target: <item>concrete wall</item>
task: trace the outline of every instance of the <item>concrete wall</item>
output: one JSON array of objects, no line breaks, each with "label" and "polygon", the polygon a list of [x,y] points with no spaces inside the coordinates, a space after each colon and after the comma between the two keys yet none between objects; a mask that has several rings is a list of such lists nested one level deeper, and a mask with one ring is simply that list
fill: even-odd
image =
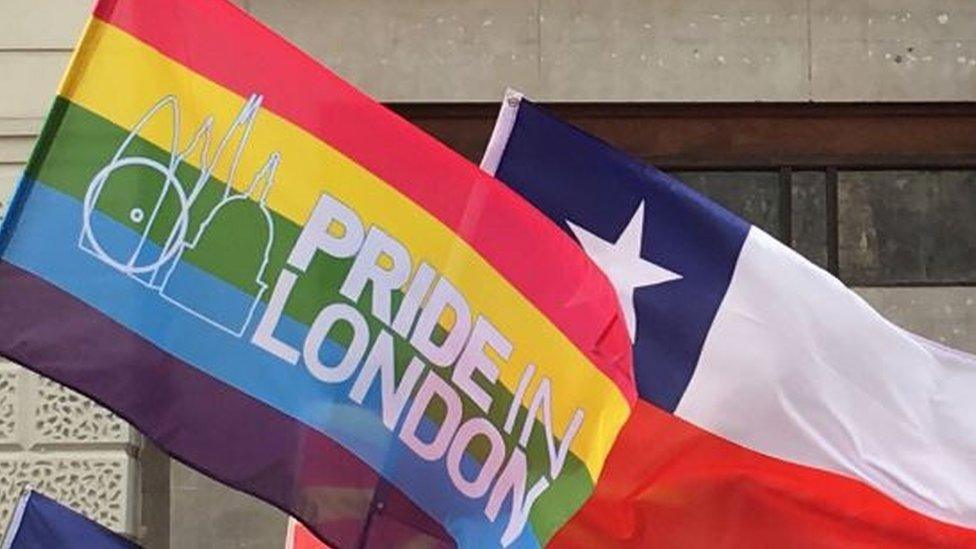
[{"label": "concrete wall", "polygon": [[276,548],[283,546],[287,523],[287,517],[275,508],[249,496],[234,491],[174,461],[171,470],[171,516],[170,547],[174,549],[253,549]]},{"label": "concrete wall", "polygon": [[[909,101],[976,100],[976,2],[965,0],[243,0],[239,3],[376,98],[394,101],[496,101],[506,86],[517,86],[540,100],[655,101]],[[0,525],[5,523],[19,485],[29,480],[112,527],[149,541],[150,548],[277,547],[284,533],[284,516],[271,508],[222,487],[179,465],[145,480],[140,473],[137,438],[123,423],[79,397],[10,364],[0,364]],[[12,185],[25,162],[90,5],[83,0],[0,0],[0,205],[7,201]],[[905,328],[976,353],[976,290],[963,288],[873,288],[858,290],[865,298]],[[168,533],[147,536],[139,508],[170,522]],[[140,506],[140,481],[153,486]]]},{"label": "concrete wall", "polygon": [[508,0],[492,1],[369,0],[351,1],[289,0],[248,0],[244,3],[253,13],[377,97],[385,100],[428,101],[496,100],[506,85],[515,85],[540,100],[795,101],[818,100],[890,101],[971,99],[976,89],[976,4],[968,0]]}]

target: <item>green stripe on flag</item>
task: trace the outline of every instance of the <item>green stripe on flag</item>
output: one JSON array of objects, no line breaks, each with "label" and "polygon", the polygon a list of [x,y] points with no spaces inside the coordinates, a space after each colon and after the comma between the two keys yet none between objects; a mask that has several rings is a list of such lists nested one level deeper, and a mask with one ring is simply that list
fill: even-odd
[{"label": "green stripe on flag", "polygon": [[[51,115],[63,117],[52,134],[42,136],[27,176],[82,201],[92,179],[114,156],[130,132],[59,96]],[[181,210],[174,194],[169,192],[149,227],[150,216],[132,215],[136,207],[143,212],[153,212],[162,184],[161,177],[147,168],[131,167],[116,171],[98,200],[99,210],[138,233],[148,230],[149,239],[158,244],[162,243]],[[561,474],[534,506],[530,522],[540,542],[545,544],[592,492],[593,482],[585,465],[570,452]],[[251,295],[259,290],[253,278],[255,249],[264,248],[260,240],[255,240],[253,227],[228,225],[225,229],[230,245],[208,248],[206,253],[184,254],[184,260]],[[325,305],[345,299],[337,292],[353,260],[317,259],[299,279],[286,306],[285,314],[308,326]],[[275,235],[264,280],[272,288],[302,227],[271,211]],[[207,182],[190,213],[187,235],[194,234],[209,211],[222,199],[224,183],[213,178]],[[529,486],[548,468],[547,445],[541,423],[537,419],[527,450],[530,465]],[[494,400],[487,417],[496,425],[503,425],[513,395],[499,384],[487,388]],[[127,147],[124,156],[142,156],[166,164],[170,163],[170,154],[137,137]],[[397,371],[399,375],[412,357],[412,348],[407,341],[392,333],[395,339]],[[381,329],[381,323],[370,314],[370,292],[365,292],[356,307],[363,311],[373,335]],[[199,170],[183,162],[177,169],[177,177],[184,185],[198,181]],[[464,397],[464,418],[483,414],[470,400]],[[485,457],[487,446],[474,444],[470,452],[481,462]],[[330,336],[340,344],[348,344],[352,334],[338,332]],[[516,444],[515,437],[499,429],[509,449]],[[433,367],[434,371],[446,379],[451,375],[449,369]],[[394,294],[394,307],[402,298],[402,292]],[[522,405],[520,417],[524,418],[527,411]],[[268,290],[262,297],[266,300],[271,296]]]}]

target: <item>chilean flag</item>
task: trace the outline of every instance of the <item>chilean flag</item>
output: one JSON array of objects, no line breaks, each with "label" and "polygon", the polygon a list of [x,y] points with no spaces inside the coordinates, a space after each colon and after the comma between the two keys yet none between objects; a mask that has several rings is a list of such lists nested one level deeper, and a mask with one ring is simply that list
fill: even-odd
[{"label": "chilean flag", "polygon": [[614,283],[632,341],[640,403],[618,440],[592,498],[554,541],[558,545],[612,544],[696,547],[772,545],[797,546],[974,546],[976,536],[976,358],[913,335],[888,322],[839,281],[765,233],[658,170],[561,121],[516,93],[508,94],[482,166],[535,205],[578,242]]}]

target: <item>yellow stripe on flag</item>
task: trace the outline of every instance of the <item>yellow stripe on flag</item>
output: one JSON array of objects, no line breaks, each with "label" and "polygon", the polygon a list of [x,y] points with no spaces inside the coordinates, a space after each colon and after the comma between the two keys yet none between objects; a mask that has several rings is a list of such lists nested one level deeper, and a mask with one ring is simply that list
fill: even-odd
[{"label": "yellow stripe on flag", "polygon": [[[366,225],[379,225],[406,246],[416,261],[425,260],[453,282],[470,303],[473,312],[485,315],[509,337],[515,350],[507,364],[501,364],[500,381],[513,393],[525,365],[533,362],[537,367],[536,381],[546,375],[553,384],[553,432],[561,434],[578,406],[586,412],[586,419],[570,450],[585,463],[595,483],[609,449],[631,410],[616,386],[546,317],[460,237],[418,205],[356,163],[296,125],[263,108],[237,169],[233,187],[243,191],[275,150],[283,157],[268,202],[270,209],[302,226],[320,195],[326,191],[357,211]],[[222,136],[243,105],[246,99],[199,75],[115,27],[94,19],[88,41],[78,56],[73,75],[66,79],[61,95],[121,127],[132,128],[157,101],[170,94],[180,99],[179,146],[185,147],[208,115],[215,118],[214,136]],[[139,136],[168,151],[172,147],[171,124],[149,123]],[[196,165],[198,157],[192,156],[186,160]]]}]

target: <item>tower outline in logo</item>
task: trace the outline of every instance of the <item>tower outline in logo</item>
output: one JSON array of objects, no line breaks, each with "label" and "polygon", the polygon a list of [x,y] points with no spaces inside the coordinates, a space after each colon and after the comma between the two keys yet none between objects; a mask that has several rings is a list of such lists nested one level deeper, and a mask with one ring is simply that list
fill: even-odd
[{"label": "tower outline in logo", "polygon": [[[268,285],[264,279],[274,240],[274,222],[266,203],[282,158],[279,152],[272,152],[242,193],[233,189],[238,167],[252,131],[263,100],[262,96],[253,93],[246,101],[211,154],[211,146],[214,139],[214,115],[207,116],[181,150],[179,142],[181,116],[179,100],[175,95],[167,95],[154,104],[133,127],[109,161],[95,175],[89,183],[83,201],[79,247],[116,271],[136,281],[180,309],[238,338],[243,336]],[[263,240],[254,251],[256,255],[252,296],[246,292],[227,290],[228,283],[198,276],[196,282],[214,280],[214,288],[221,284],[218,294],[229,297],[221,301],[200,298],[207,295],[182,292],[182,274],[200,270],[188,264],[186,255],[195,253],[224,213],[244,207],[250,210],[258,224],[254,228]],[[135,227],[136,237],[113,241],[99,232],[107,217],[99,211],[99,202],[112,185],[120,186],[116,196],[130,197],[136,204],[128,211],[128,219]],[[170,138],[169,157],[165,162],[131,150],[138,145],[137,141],[153,122],[169,123]],[[223,180],[224,188],[218,202],[207,212],[192,211],[215,172],[225,157],[229,160]],[[194,181],[181,181],[177,171],[197,153],[199,172]],[[203,216],[203,220],[191,235],[191,213]],[[177,209],[175,215],[159,219],[166,206]]]}]

